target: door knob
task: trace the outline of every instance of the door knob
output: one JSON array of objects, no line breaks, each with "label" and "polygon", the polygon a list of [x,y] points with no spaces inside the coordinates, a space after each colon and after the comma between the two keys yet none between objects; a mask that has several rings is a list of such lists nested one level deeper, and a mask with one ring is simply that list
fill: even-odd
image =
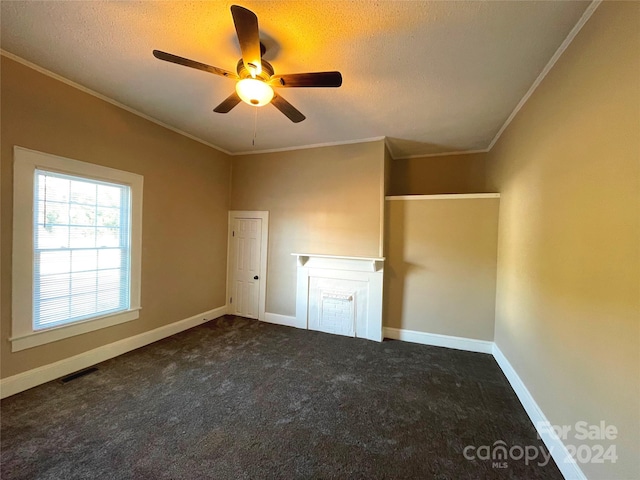
[{"label": "door knob", "polygon": [[256,275],[252,278],[254,278],[254,280],[258,280],[259,279],[258,275]]}]

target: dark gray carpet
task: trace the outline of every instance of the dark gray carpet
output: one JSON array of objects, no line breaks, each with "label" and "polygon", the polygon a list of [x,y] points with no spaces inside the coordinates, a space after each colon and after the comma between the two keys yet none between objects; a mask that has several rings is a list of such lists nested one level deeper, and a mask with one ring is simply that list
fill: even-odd
[{"label": "dark gray carpet", "polygon": [[562,479],[553,461],[543,467],[520,460],[508,460],[506,468],[493,468],[491,460],[466,460],[463,455],[465,445],[490,446],[501,440],[511,446],[542,446],[526,414],[492,356],[394,341],[379,343],[266,324],[238,318],[225,317],[100,364],[98,371],[64,384],[57,380],[3,400],[1,412],[1,479],[180,479],[351,478],[488,479],[492,478]]}]

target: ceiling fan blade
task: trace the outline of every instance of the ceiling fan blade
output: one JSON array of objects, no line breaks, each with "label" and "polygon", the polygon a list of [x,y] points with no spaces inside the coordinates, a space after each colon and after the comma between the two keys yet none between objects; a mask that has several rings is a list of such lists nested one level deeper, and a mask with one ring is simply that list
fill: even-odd
[{"label": "ceiling fan blade", "polygon": [[158,50],[153,50],[153,55],[158,59],[173,63],[204,71],[226,77],[238,79],[237,75],[229,71],[205,64],[199,62]]},{"label": "ceiling fan blade", "polygon": [[243,63],[249,72],[260,73],[262,68],[261,55],[261,51],[257,16],[251,11],[243,7],[236,5],[232,5],[231,11],[242,54]]},{"label": "ceiling fan blade", "polygon": [[328,72],[321,72],[279,75],[271,77],[269,84],[276,87],[340,87],[342,84],[342,76],[340,72],[336,71],[330,71]]},{"label": "ceiling fan blade", "polygon": [[274,93],[273,100],[272,98],[271,103],[294,123],[298,123],[305,120],[305,116],[282,97]]},{"label": "ceiling fan blade", "polygon": [[235,91],[215,108],[213,112],[220,113],[228,113],[232,109],[239,103],[241,102],[241,99]]}]

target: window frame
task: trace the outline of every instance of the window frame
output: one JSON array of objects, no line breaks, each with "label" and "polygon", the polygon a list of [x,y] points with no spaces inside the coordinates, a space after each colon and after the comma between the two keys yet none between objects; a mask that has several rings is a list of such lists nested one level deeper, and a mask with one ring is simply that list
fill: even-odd
[{"label": "window frame", "polygon": [[[13,352],[22,350],[126,322],[139,318],[141,281],[142,211],[143,176],[137,174],[28,149],[14,145],[13,222],[12,284],[12,335],[10,339]],[[131,190],[130,269],[130,306],[128,310],[97,316],[71,323],[40,330],[33,330],[34,250],[34,204],[35,172],[37,168],[84,178],[129,186]]]}]

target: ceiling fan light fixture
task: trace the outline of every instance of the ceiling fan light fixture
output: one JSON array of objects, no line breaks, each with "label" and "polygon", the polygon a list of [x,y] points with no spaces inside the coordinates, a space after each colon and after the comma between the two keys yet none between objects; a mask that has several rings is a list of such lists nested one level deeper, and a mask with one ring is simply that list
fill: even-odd
[{"label": "ceiling fan light fixture", "polygon": [[251,11],[239,5],[232,5],[230,8],[242,56],[237,62],[236,73],[216,67],[158,50],[153,50],[153,55],[158,59],[236,80],[236,91],[229,96],[213,109],[215,113],[227,114],[242,101],[252,106],[263,106],[270,103],[295,124],[303,121],[306,117],[280,95],[275,94],[272,87],[339,87],[343,84],[341,72],[333,71],[301,73],[275,76],[274,70],[270,63],[262,58],[266,50],[260,39],[257,16]]},{"label": "ceiling fan light fixture", "polygon": [[247,104],[258,107],[270,103],[274,95],[274,92],[271,86],[260,80],[251,78],[246,78],[236,82],[236,91],[239,97]]}]

